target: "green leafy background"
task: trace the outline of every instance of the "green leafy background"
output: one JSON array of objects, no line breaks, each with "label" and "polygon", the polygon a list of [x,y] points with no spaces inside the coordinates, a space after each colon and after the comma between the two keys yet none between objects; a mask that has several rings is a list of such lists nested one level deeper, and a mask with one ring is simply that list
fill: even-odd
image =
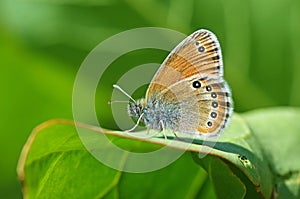
[{"label": "green leafy background", "polygon": [[[284,106],[296,107],[300,105],[300,94],[299,90],[300,80],[300,36],[300,2],[296,0],[280,0],[226,1],[222,0],[202,1],[190,0],[186,1],[130,0],[74,1],[66,0],[62,1],[36,0],[1,0],[0,5],[0,64],[1,68],[0,79],[1,103],[0,134],[0,198],[22,198],[20,185],[17,179],[16,166],[21,150],[33,128],[45,120],[56,118],[65,118],[72,119],[72,86],[77,71],[85,57],[98,43],[115,34],[125,30],[138,27],[155,26],[170,28],[188,34],[200,28],[206,28],[216,33],[221,43],[225,65],[225,77],[232,89],[236,112],[243,112],[263,107]],[[101,98],[96,105],[99,110],[99,120],[104,123],[106,128],[117,129],[110,112],[110,107],[106,104],[110,98],[112,90],[111,86],[126,71],[139,64],[153,62],[161,63],[168,52],[153,50],[142,50],[127,54],[115,62],[101,81],[99,91]],[[272,121],[268,121],[270,128],[262,127],[254,131],[272,131]],[[251,121],[256,120],[260,121],[258,117],[248,117],[246,112],[245,119]],[[141,90],[135,97],[140,97],[145,90]],[[275,171],[280,171],[283,167],[275,167]],[[287,146],[291,145],[293,140],[288,140]],[[206,175],[202,182],[206,183]],[[211,189],[208,183],[207,190]],[[265,118],[264,113],[260,117]],[[271,160],[276,162],[281,160]]]}]

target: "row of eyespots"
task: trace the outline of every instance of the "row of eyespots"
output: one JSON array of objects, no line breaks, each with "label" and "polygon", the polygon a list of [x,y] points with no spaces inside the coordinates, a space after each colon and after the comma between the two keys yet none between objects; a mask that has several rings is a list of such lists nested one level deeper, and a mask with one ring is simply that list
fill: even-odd
[{"label": "row of eyespots", "polygon": [[[212,105],[213,108],[217,108],[218,106],[218,102],[214,101],[213,101],[211,105]],[[218,114],[215,112],[211,112],[210,116],[215,119],[216,118]],[[205,87],[207,88],[205,89],[209,92],[213,90],[212,89],[210,85],[209,85]],[[212,92],[211,95],[211,97],[215,99],[216,97],[217,99],[217,94],[214,92]],[[211,121],[208,121],[207,124],[208,128],[209,127],[213,126],[211,125]]]},{"label": "row of eyespots", "polygon": [[[202,87],[200,86],[202,86],[200,81],[197,80],[192,83],[193,88],[198,89]],[[218,106],[218,102],[214,101],[213,100],[212,105],[213,108],[217,108]],[[210,116],[215,119],[217,117],[217,113],[215,112],[211,112]],[[208,91],[208,92],[212,91],[212,87],[208,85],[207,87],[206,85],[206,91]],[[211,94],[212,99],[213,98],[217,98],[217,93],[213,92]],[[208,121],[207,124],[208,127],[210,127],[214,124],[210,121]]]},{"label": "row of eyespots", "polygon": [[[202,85],[201,85],[200,81],[197,80],[192,83],[193,88],[197,89],[201,88]],[[211,95],[211,97],[215,99],[216,97],[217,99],[217,93],[216,92],[212,92]],[[212,89],[211,86],[207,85],[209,86],[206,86],[206,90],[209,92],[213,90]]]},{"label": "row of eyespots", "polygon": [[[193,88],[197,89],[202,87],[200,86],[202,86],[200,81],[197,80],[192,83]],[[213,101],[211,105],[213,108],[217,108],[219,105],[219,103],[215,101]],[[211,112],[210,116],[215,119],[217,117],[217,113],[215,112]],[[211,95],[211,97],[215,99],[217,98],[217,94],[216,92],[212,92]],[[212,91],[212,87],[209,85],[207,86],[206,87],[206,91],[210,92]],[[228,113],[224,116],[226,117],[225,122],[226,124],[228,117],[229,119],[230,115]],[[208,121],[207,124],[208,127],[211,127],[213,123],[210,121]],[[230,102],[226,102],[226,106],[229,107],[231,106],[231,103]],[[227,97],[229,97],[229,93],[226,92],[225,95]]]}]

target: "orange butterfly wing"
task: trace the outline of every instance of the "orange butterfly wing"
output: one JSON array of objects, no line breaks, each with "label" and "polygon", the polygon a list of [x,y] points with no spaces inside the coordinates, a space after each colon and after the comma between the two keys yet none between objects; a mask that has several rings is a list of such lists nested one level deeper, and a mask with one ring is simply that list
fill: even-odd
[{"label": "orange butterfly wing", "polygon": [[177,104],[181,112],[181,116],[179,120],[178,128],[171,129],[185,133],[207,135],[217,135],[223,130],[228,122],[229,118],[232,113],[232,100],[230,96],[230,90],[227,84],[223,78],[223,64],[221,50],[218,40],[214,34],[207,30],[198,30],[184,40],[171,52],[157,72],[151,82],[147,91],[146,100],[163,100],[165,104]]}]

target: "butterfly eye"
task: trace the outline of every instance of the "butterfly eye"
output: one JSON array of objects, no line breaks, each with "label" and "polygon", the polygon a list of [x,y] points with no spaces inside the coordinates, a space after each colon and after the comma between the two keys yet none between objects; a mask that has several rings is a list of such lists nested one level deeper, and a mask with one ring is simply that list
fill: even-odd
[{"label": "butterfly eye", "polygon": [[139,105],[138,107],[136,104],[135,109],[138,114],[140,111]]},{"label": "butterfly eye", "polygon": [[195,89],[196,87],[196,89],[201,87],[201,83],[198,81],[194,81],[192,85]]},{"label": "butterfly eye", "polygon": [[200,46],[198,49],[199,52],[201,53],[205,52],[205,50],[204,46]]}]

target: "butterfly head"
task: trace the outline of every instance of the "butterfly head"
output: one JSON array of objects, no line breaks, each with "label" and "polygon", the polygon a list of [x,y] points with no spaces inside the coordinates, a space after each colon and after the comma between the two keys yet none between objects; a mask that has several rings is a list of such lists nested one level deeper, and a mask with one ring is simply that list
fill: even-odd
[{"label": "butterfly head", "polygon": [[128,107],[128,112],[129,116],[133,117],[135,119],[139,119],[144,112],[145,104],[145,100],[143,99],[139,99],[141,100],[137,100],[133,102],[129,102],[128,106],[127,109]]}]

